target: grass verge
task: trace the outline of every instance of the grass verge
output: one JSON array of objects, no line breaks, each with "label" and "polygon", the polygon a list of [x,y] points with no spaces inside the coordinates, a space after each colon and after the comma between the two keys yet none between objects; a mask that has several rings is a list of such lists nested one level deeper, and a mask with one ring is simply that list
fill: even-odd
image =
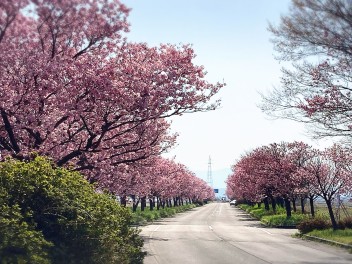
[{"label": "grass verge", "polygon": [[144,212],[139,209],[137,209],[137,211],[132,213],[132,224],[135,225],[144,225],[148,223],[148,222],[152,222],[157,220],[161,218],[164,218],[173,216],[178,213],[184,212],[188,210],[190,210],[196,207],[196,205],[194,204],[187,204],[189,205],[177,206],[178,207],[160,208],[158,211],[155,207],[151,212],[149,208],[145,208]]},{"label": "grass verge", "polygon": [[308,218],[308,216],[300,214],[291,214],[293,215],[289,218],[287,218],[286,214],[281,214],[279,215],[272,215],[264,216],[261,218],[261,222],[268,226],[273,227],[296,227],[296,225],[300,223],[303,220]]},{"label": "grass verge", "polygon": [[278,205],[275,212],[270,209],[269,212],[267,209],[266,211],[264,207],[258,207],[258,205],[250,206],[251,205],[241,204],[238,206],[243,210],[247,212],[252,216],[256,218],[262,222],[264,224],[271,227],[294,227],[298,224],[303,220],[307,218],[309,216],[298,213],[292,213],[292,216],[289,218],[287,218],[285,209],[279,206]]},{"label": "grass verge", "polygon": [[319,230],[314,230],[308,233],[307,235],[308,235],[324,239],[334,241],[340,243],[346,244],[351,246],[352,248],[352,229],[336,230],[334,230],[330,228],[331,229]]}]

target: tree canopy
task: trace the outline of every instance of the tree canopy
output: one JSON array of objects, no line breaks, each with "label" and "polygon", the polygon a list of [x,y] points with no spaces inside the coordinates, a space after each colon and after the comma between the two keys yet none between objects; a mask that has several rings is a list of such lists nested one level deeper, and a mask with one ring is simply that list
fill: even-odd
[{"label": "tree canopy", "polygon": [[269,30],[273,35],[272,40],[279,60],[287,61],[288,65],[282,71],[281,85],[275,88],[269,93],[263,95],[262,110],[272,116],[291,119],[310,124],[314,136],[321,137],[332,136],[343,137],[349,141],[352,126],[351,113],[352,106],[351,89],[351,63],[352,55],[351,51],[352,41],[352,2],[345,0],[330,1],[326,0],[293,0],[289,14],[282,15],[280,25],[270,25]]},{"label": "tree canopy", "polygon": [[162,153],[175,143],[175,135],[169,134],[169,122],[164,118],[187,113],[215,109],[219,102],[209,102],[224,84],[212,84],[206,81],[204,68],[193,64],[194,52],[190,45],[177,46],[169,44],[163,44],[158,47],[150,47],[144,43],[131,43],[121,36],[130,29],[127,20],[129,9],[118,0],[108,1],[102,0],[86,1],[82,0],[68,1],[56,0],[1,1],[0,8],[0,95],[7,100],[0,100],[0,149],[3,157],[9,155],[21,159],[26,159],[32,151],[52,157],[58,165],[68,165],[82,171],[97,181],[102,174],[114,175],[116,165],[132,163]]}]

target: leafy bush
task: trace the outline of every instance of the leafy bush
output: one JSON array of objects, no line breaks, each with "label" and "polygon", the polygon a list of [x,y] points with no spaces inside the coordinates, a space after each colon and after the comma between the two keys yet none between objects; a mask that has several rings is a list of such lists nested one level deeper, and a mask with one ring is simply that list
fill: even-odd
[{"label": "leafy bush", "polygon": [[159,213],[161,218],[164,218],[169,216],[169,214],[167,210],[165,210],[161,209]]},{"label": "leafy bush", "polygon": [[309,218],[302,221],[297,225],[298,230],[303,234],[305,234],[314,230],[321,230],[326,229],[331,227],[331,224],[327,219],[319,217],[315,217],[317,218]]},{"label": "leafy bush", "polygon": [[307,217],[306,215],[298,214],[293,214],[291,217],[287,218],[286,214],[282,214],[280,215],[273,215],[263,216],[261,220],[263,223],[269,226],[276,227],[293,227],[297,225],[306,219]]},{"label": "leafy bush", "polygon": [[0,257],[1,263],[50,263],[48,252],[49,248],[54,245],[46,240],[41,232],[35,230],[35,226],[33,224],[25,222],[24,216],[21,214],[21,210],[17,204],[11,207],[2,203],[0,210]]},{"label": "leafy bush", "polygon": [[142,263],[144,253],[140,251],[144,243],[138,234],[138,230],[130,227],[131,213],[127,209],[120,207],[115,198],[109,195],[96,192],[93,187],[78,173],[61,168],[56,168],[46,159],[38,157],[33,161],[28,163],[11,160],[0,163],[0,260],[8,260],[7,263]]}]

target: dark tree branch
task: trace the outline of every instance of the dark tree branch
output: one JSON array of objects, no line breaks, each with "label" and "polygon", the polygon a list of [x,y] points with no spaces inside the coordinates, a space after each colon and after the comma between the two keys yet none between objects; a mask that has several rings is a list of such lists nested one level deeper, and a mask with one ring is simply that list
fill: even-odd
[{"label": "dark tree branch", "polygon": [[20,151],[20,147],[19,147],[13,131],[13,129],[9,120],[7,114],[4,109],[1,109],[0,112],[1,112],[1,116],[3,120],[5,128],[6,131],[9,137],[12,148],[12,149],[15,153],[19,153]]}]

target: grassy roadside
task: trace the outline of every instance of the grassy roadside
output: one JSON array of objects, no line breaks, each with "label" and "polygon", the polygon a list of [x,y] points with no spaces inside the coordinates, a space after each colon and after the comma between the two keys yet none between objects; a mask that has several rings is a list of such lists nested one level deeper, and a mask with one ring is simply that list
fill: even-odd
[{"label": "grassy roadside", "polygon": [[308,233],[307,234],[307,235],[316,237],[341,243],[352,246],[352,229],[336,230],[334,230],[330,228],[331,229],[319,230],[314,230]]},{"label": "grassy roadside", "polygon": [[[256,206],[258,205],[253,206],[242,204],[237,206],[252,216],[260,221],[267,226],[272,227],[293,227],[297,225],[301,222],[310,219],[308,215],[297,213],[292,213],[292,218],[287,218],[284,209],[279,207],[276,213],[271,210],[267,211],[263,208]],[[302,237],[309,239],[314,238],[315,241],[321,239],[330,244],[334,244],[340,246],[346,245],[351,246],[350,252],[352,253],[352,229],[348,228],[341,230],[334,230],[331,228],[320,230],[315,230],[305,233],[306,236],[304,237],[302,233],[298,233],[294,236]],[[318,219],[327,215],[322,214],[321,210]]]},{"label": "grassy roadside", "polygon": [[281,207],[278,206],[276,212],[272,211],[271,208],[268,212],[264,207],[258,207],[258,205],[250,206],[251,205],[241,204],[238,207],[250,214],[253,217],[259,220],[265,225],[271,227],[294,227],[302,221],[308,218],[308,216],[303,214],[297,213],[292,213],[292,214],[291,218],[287,218],[285,209]]},{"label": "grassy roadside", "polygon": [[304,239],[306,239],[335,246],[347,249],[352,255],[352,229],[336,230],[334,230],[330,228],[331,229],[318,230],[314,230],[310,232],[305,234],[298,233],[294,236]]},{"label": "grassy roadside", "polygon": [[137,209],[137,211],[132,213],[132,224],[135,225],[144,225],[148,223],[148,222],[152,222],[162,218],[170,217],[175,215],[175,214],[187,211],[192,209],[196,207],[196,205],[194,204],[189,204],[187,205],[180,206],[174,207],[170,207],[160,208],[158,211],[155,207],[151,212],[149,208],[145,208],[144,212],[139,209]]}]

